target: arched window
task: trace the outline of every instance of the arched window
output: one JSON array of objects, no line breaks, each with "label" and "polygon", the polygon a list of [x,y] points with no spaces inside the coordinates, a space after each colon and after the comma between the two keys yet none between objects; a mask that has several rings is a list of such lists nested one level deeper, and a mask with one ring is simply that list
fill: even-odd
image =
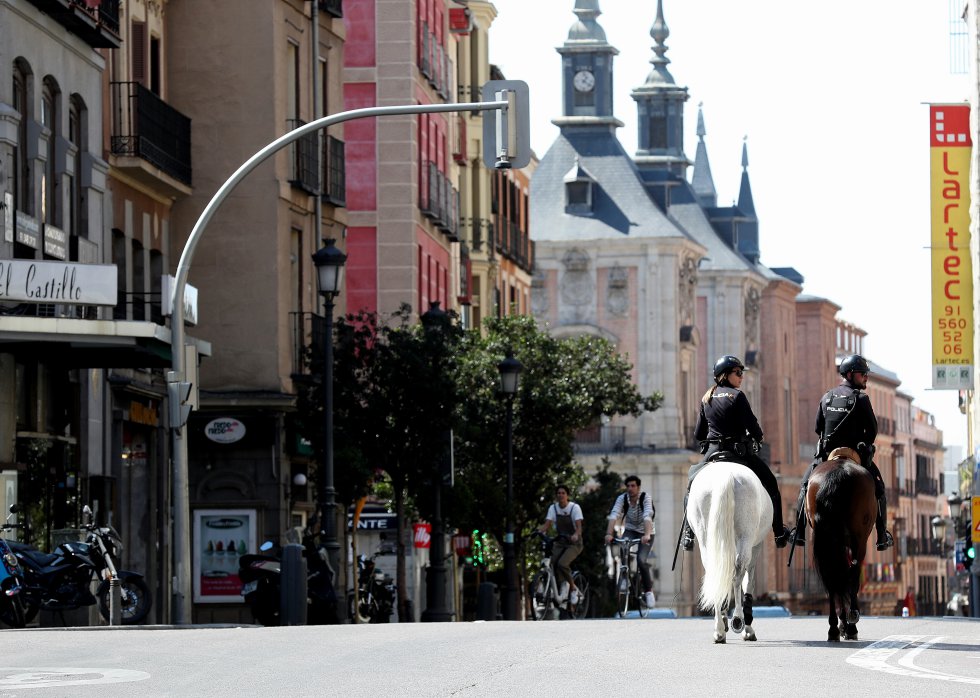
[{"label": "arched window", "polygon": [[60,126],[60,91],[55,80],[50,76],[46,76],[43,81],[41,105],[41,113],[42,137],[46,144],[45,165],[42,180],[42,221],[57,226],[61,223],[60,189],[57,171],[56,142]]},{"label": "arched window", "polygon": [[68,128],[68,140],[71,145],[69,156],[72,162],[70,178],[67,183],[69,191],[67,220],[65,222],[69,229],[68,233],[81,237],[87,237],[88,233],[87,203],[85,193],[81,183],[82,155],[87,148],[87,112],[84,101],[79,94],[74,94],[70,97]]},{"label": "arched window", "polygon": [[29,65],[22,59],[14,60],[13,73],[13,106],[20,116],[17,131],[17,144],[14,150],[14,164],[12,171],[15,204],[17,209],[29,215],[34,214],[33,189],[30,162],[28,155],[28,122],[33,116],[33,110],[31,106],[32,84],[32,75]]}]

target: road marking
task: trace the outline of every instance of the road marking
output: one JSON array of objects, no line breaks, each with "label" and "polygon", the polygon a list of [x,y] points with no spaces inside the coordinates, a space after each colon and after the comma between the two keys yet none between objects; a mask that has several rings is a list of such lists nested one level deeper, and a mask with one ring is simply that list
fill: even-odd
[{"label": "road marking", "polygon": [[[944,637],[938,636],[893,635],[874,643],[848,657],[846,662],[862,668],[911,677],[980,685],[980,678],[961,676],[918,667],[914,663],[917,656],[939,642]],[[894,656],[911,645],[917,645],[903,656],[897,659],[898,667],[887,662]]]},{"label": "road marking", "polygon": [[62,667],[0,667],[0,689],[12,689],[44,688],[133,682],[148,679],[151,675],[141,671],[121,669]]}]

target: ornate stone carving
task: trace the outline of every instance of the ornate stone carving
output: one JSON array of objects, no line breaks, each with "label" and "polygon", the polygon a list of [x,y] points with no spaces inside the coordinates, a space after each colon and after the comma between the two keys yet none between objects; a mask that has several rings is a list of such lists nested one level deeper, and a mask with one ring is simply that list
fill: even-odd
[{"label": "ornate stone carving", "polygon": [[679,311],[681,324],[693,324],[695,313],[695,295],[698,279],[698,259],[692,255],[687,255],[682,259],[678,273],[679,283]]},{"label": "ornate stone carving", "polygon": [[616,264],[608,271],[607,308],[610,314],[617,316],[623,316],[627,315],[629,307],[629,275],[628,270]]},{"label": "ornate stone carving", "polygon": [[549,309],[549,303],[547,283],[547,274],[539,269],[535,269],[531,282],[531,306],[532,314],[538,316],[542,316],[546,315]]},{"label": "ornate stone carving", "polygon": [[745,325],[745,347],[752,349],[758,346],[759,336],[759,324],[761,301],[759,290],[754,287],[750,287],[747,292],[744,299]]},{"label": "ornate stone carving", "polygon": [[562,260],[565,271],[560,282],[560,291],[562,303],[573,306],[586,306],[593,301],[595,293],[594,284],[589,269],[590,262],[588,254],[580,249],[573,248],[566,253]]}]

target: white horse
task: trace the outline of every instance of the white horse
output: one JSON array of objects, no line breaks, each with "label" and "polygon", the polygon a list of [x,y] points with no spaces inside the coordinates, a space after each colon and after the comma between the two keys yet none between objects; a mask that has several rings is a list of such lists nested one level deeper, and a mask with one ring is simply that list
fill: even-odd
[{"label": "white horse", "polygon": [[766,536],[770,534],[773,513],[771,500],[758,478],[744,465],[731,461],[716,461],[705,465],[693,480],[686,514],[698,541],[705,571],[699,598],[700,608],[715,611],[714,643],[725,643],[728,624],[726,615],[729,605],[733,602],[732,630],[737,633],[744,631],[743,640],[756,641],[756,636],[752,626],[752,592],[754,588],[756,563]]}]

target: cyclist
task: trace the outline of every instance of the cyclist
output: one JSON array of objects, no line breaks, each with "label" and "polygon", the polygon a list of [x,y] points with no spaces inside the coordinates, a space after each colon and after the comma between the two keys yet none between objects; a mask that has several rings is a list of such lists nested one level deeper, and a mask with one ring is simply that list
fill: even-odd
[{"label": "cyclist", "polygon": [[581,508],[578,504],[570,501],[568,487],[560,483],[556,489],[556,502],[549,507],[544,523],[539,527],[539,532],[546,533],[554,525],[559,536],[554,541],[551,561],[559,586],[559,603],[568,599],[572,606],[578,603],[579,593],[574,583],[570,566],[572,561],[581,554],[583,547],[582,533],[583,515]]},{"label": "cyclist", "polygon": [[612,543],[615,524],[622,518],[624,525],[623,537],[633,540],[639,539],[640,543],[637,555],[637,561],[644,592],[644,604],[651,609],[655,604],[652,577],[647,560],[652,544],[655,509],[649,496],[641,490],[641,479],[634,475],[630,475],[625,480],[626,492],[618,495],[609,514],[605,539],[607,545]]}]

